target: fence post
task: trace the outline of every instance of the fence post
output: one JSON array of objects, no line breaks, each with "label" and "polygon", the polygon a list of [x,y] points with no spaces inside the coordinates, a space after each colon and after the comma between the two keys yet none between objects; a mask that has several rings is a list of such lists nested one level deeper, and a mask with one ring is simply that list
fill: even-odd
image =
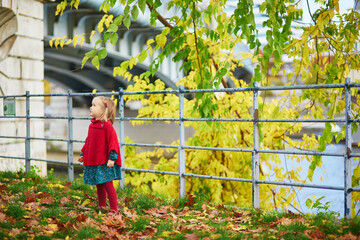
[{"label": "fence post", "polygon": [[184,87],[180,85],[179,88],[179,138],[180,144],[178,148],[178,156],[179,186],[179,197],[180,199],[185,197],[186,193],[185,184],[185,176],[184,178],[185,170],[185,151],[184,147],[185,143],[185,132],[183,119],[184,117]]},{"label": "fence post", "polygon": [[124,142],[125,144],[124,125],[124,103],[123,92],[123,88],[119,88],[119,102],[118,100],[119,106],[119,119],[120,117],[119,123],[120,127],[119,131],[120,135],[120,145],[121,165],[121,177],[120,184],[119,184],[121,188],[125,187],[125,147]]},{"label": "fence post", "polygon": [[30,157],[31,156],[30,149],[30,98],[29,94],[30,95],[29,91],[26,91],[26,129],[25,148],[25,168],[26,172],[29,172],[31,170]]},{"label": "fence post", "polygon": [[345,128],[346,134],[346,152],[344,158],[344,215],[347,219],[351,218],[352,200],[352,192],[350,191],[352,184],[351,161],[352,146],[351,131],[351,121],[350,123],[351,115],[351,89],[349,86],[350,82],[350,78],[346,76],[345,81],[345,102],[346,106],[345,110],[346,124],[346,130]]},{"label": "fence post", "polygon": [[67,153],[68,161],[68,177],[69,181],[73,181],[74,179],[74,174],[73,155],[73,118],[72,114],[73,100],[71,94],[72,94],[72,90],[70,89],[68,89],[68,134],[67,149],[68,155]]},{"label": "fence post", "polygon": [[257,182],[259,179],[259,155],[258,151],[259,147],[259,137],[258,116],[258,95],[257,82],[254,82],[253,99],[253,135],[254,146],[252,156],[252,196],[253,208],[258,209],[259,207],[259,185]]}]

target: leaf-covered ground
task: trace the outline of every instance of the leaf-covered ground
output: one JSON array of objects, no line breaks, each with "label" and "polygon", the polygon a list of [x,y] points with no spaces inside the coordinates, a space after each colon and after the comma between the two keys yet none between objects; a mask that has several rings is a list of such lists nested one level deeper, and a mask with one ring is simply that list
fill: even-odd
[{"label": "leaf-covered ground", "polygon": [[149,194],[142,194],[128,188],[118,191],[119,212],[113,214],[98,210],[95,188],[84,184],[79,180],[70,183],[54,179],[51,174],[46,178],[41,178],[34,172],[27,173],[23,172],[14,173],[8,172],[0,172],[0,239],[205,239],[360,239],[360,219],[346,220],[334,219],[330,213],[323,213],[316,215],[303,216],[289,212],[268,212],[245,210],[237,208],[211,204],[198,197],[192,196],[180,201],[172,201]]}]

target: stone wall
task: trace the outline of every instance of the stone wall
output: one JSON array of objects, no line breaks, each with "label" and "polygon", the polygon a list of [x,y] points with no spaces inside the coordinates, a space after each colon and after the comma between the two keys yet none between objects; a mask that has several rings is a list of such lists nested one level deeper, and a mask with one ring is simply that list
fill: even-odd
[{"label": "stone wall", "polygon": [[[44,93],[44,65],[43,58],[44,54],[43,39],[43,5],[42,1],[34,0],[0,0],[0,95],[24,95],[28,90],[32,94],[36,93],[40,94]],[[26,136],[26,130],[25,119],[6,119],[2,118],[0,121],[0,136]],[[0,138],[0,155],[5,156],[14,156],[25,157],[25,145],[23,139]],[[31,158],[46,159],[46,145],[45,141],[31,140]],[[0,158],[0,171],[7,170],[16,171],[24,167],[24,160]],[[30,107],[30,115],[35,116],[43,116],[44,112],[44,101],[42,97],[31,98]],[[31,119],[30,124],[30,131],[31,137],[44,137],[44,121],[41,119]],[[16,116],[25,116],[26,112],[25,98],[16,98]],[[46,162],[32,162],[32,166],[36,164],[42,175],[46,175]],[[1,97],[0,102],[0,116],[4,116],[3,101]]]}]

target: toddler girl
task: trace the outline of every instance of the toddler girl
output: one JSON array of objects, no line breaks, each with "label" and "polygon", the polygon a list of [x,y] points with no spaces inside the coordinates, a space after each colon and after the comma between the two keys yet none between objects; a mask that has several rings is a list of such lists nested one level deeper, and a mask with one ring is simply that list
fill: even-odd
[{"label": "toddler girl", "polygon": [[117,196],[116,191],[113,185],[113,180],[121,180],[121,161],[118,138],[112,124],[114,123],[116,110],[114,102],[109,98],[100,96],[94,98],[90,110],[90,114],[92,117],[87,136],[78,161],[83,163],[85,167],[84,180],[84,184],[96,185],[97,188],[98,202],[99,209],[105,210],[107,197],[109,198],[110,206],[110,212],[117,212]]}]

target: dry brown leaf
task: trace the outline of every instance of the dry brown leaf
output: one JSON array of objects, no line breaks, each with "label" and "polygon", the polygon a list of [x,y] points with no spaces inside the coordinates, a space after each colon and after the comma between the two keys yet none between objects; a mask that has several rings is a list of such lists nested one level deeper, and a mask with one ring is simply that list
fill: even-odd
[{"label": "dry brown leaf", "polygon": [[351,233],[348,233],[342,236],[337,237],[337,240],[359,240],[360,238],[360,236],[356,236]]},{"label": "dry brown leaf", "polygon": [[201,209],[205,211],[206,211],[207,207],[208,206],[204,203],[202,203]]},{"label": "dry brown leaf", "polygon": [[6,218],[6,214],[2,213],[1,211],[0,213],[0,222],[3,223],[4,222]]},{"label": "dry brown leaf", "polygon": [[107,225],[109,227],[113,227],[119,229],[121,229],[126,228],[126,224],[125,220],[122,215],[118,214],[116,215],[110,215],[106,216],[103,220],[103,224]]},{"label": "dry brown leaf", "polygon": [[70,202],[69,195],[68,197],[64,197],[60,199],[60,204],[59,205],[63,206]]},{"label": "dry brown leaf", "polygon": [[40,201],[41,204],[51,204],[55,202],[55,199],[52,197],[44,197],[46,198],[41,198]]},{"label": "dry brown leaf", "polygon": [[194,234],[185,234],[185,236],[184,236],[186,240],[195,240],[199,239],[197,235],[193,233]]},{"label": "dry brown leaf", "polygon": [[124,208],[124,211],[123,212],[126,217],[131,218],[134,222],[137,218],[137,214],[135,210],[133,209]]},{"label": "dry brown leaf", "polygon": [[82,222],[86,220],[86,216],[85,215],[81,213],[82,214],[79,214],[76,218],[76,219],[78,222]]},{"label": "dry brown leaf", "polygon": [[282,225],[289,225],[295,223],[293,222],[297,222],[293,220],[295,219],[291,219],[285,217],[279,218],[278,218],[276,222]]},{"label": "dry brown leaf", "polygon": [[312,231],[310,234],[311,239],[324,239],[325,237],[325,235],[323,231],[319,229],[315,229],[315,231]]},{"label": "dry brown leaf", "polygon": [[11,230],[9,234],[10,236],[15,237],[17,235],[22,233],[21,229],[15,228],[11,229]]}]

